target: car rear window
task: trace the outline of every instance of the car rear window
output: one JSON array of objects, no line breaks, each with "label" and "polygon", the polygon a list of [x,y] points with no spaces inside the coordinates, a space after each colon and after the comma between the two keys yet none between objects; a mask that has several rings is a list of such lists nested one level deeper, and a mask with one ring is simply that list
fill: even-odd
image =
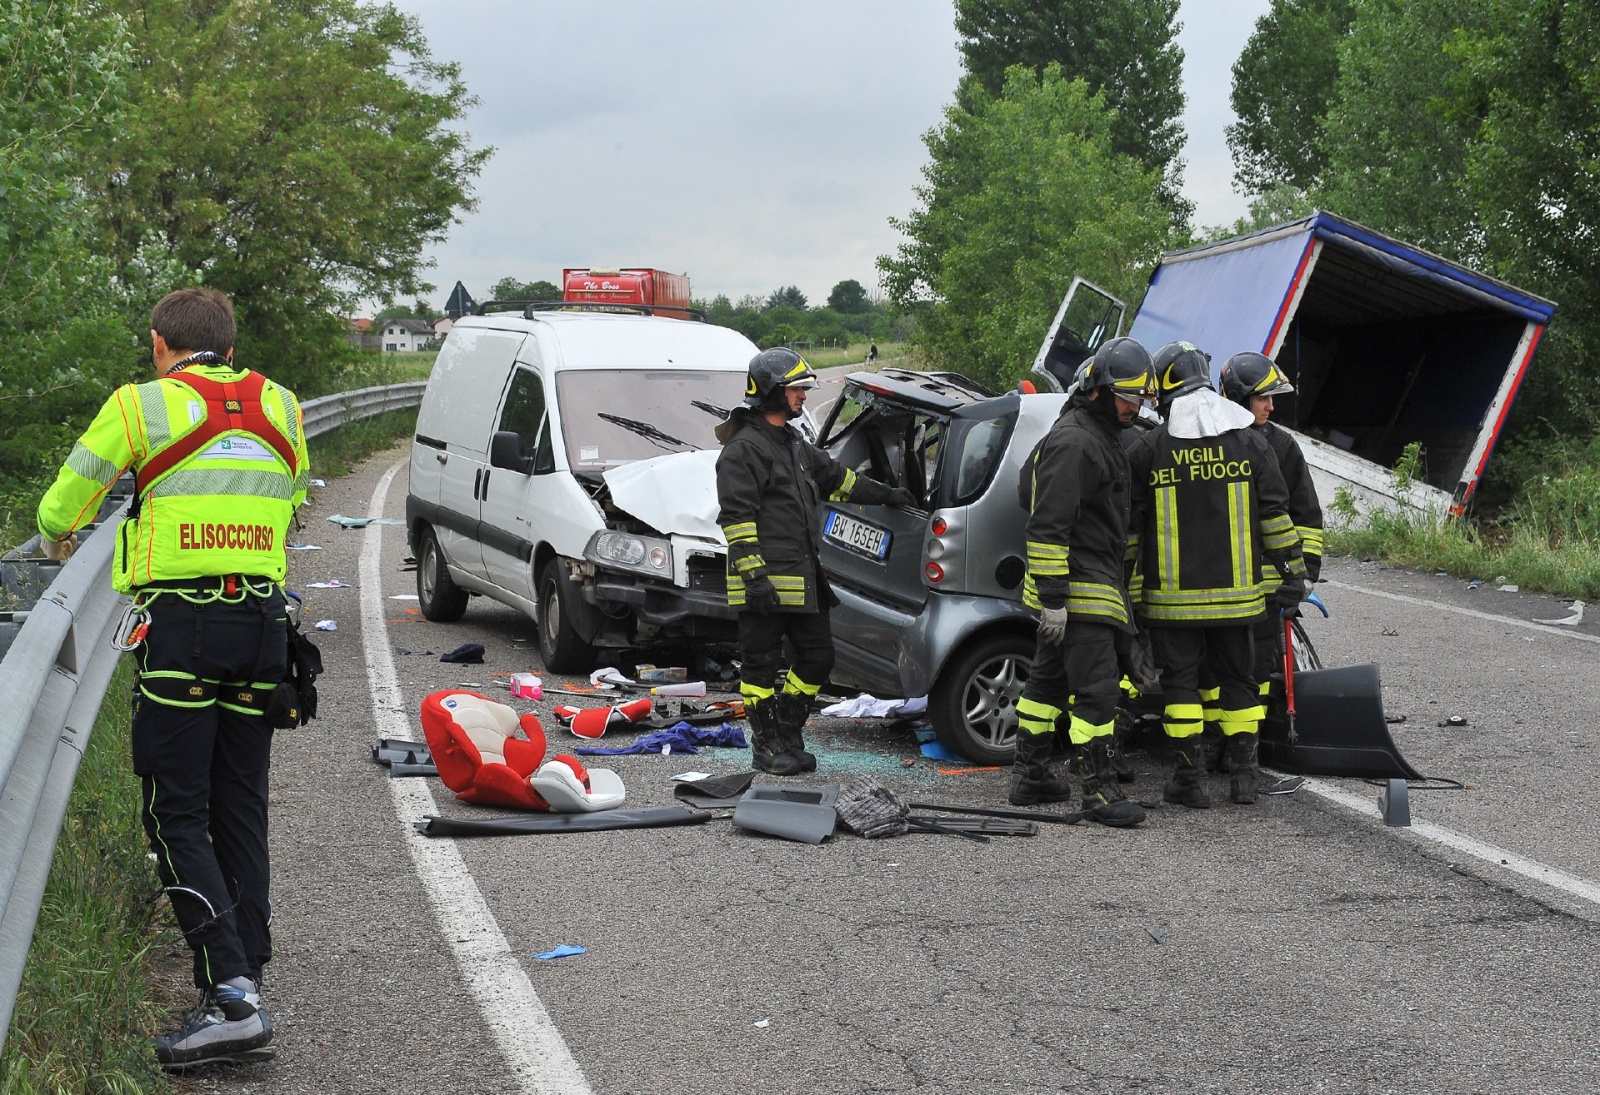
[{"label": "car rear window", "polygon": [[665,453],[717,448],[714,428],[724,420],[729,410],[742,402],[746,375],[743,371],[675,369],[671,370],[574,370],[557,373],[556,393],[568,463],[574,471],[598,471]]}]

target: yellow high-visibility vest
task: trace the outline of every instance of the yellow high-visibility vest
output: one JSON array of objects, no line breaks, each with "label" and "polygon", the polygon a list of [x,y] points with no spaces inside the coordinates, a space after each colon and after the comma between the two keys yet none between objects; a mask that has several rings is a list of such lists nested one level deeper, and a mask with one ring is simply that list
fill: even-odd
[{"label": "yellow high-visibility vest", "polygon": [[[150,582],[237,574],[258,575],[281,581],[286,572],[285,538],[294,510],[305,498],[309,472],[299,404],[289,389],[261,379],[258,402],[248,394],[259,378],[233,366],[196,364],[161,379],[119,387],[108,399],[77,443],[38,507],[37,521],[40,534],[57,540],[92,520],[111,484],[131,467],[138,473],[137,516],[124,521],[119,531],[112,577],[115,590],[125,593]],[[170,458],[202,440],[197,449],[172,462]]]}]

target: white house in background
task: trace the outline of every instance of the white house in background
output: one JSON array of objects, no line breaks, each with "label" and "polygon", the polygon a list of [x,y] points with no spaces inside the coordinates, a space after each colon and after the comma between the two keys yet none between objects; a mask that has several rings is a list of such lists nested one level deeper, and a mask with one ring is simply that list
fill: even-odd
[{"label": "white house in background", "polygon": [[386,352],[406,352],[419,350],[436,336],[434,328],[428,321],[409,318],[393,318],[385,321],[382,327],[381,336],[382,349]]}]

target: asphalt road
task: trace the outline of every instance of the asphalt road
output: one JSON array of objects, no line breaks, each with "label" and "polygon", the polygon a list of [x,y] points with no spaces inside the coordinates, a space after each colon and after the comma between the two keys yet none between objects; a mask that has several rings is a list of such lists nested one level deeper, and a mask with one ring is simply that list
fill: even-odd
[{"label": "asphalt road", "polygon": [[[1330,560],[1321,592],[1334,615],[1307,623],[1325,665],[1378,662],[1396,743],[1421,772],[1462,781],[1467,790],[1414,790],[1412,828],[1386,828],[1375,814],[1375,786],[1328,780],[1248,808],[1227,805],[1225,781],[1213,781],[1213,810],[1155,809],[1139,830],[1056,826],[983,844],[938,834],[800,845],[733,829],[724,818],[685,828],[440,840],[415,835],[406,820],[423,812],[482,817],[431,780],[394,780],[369,758],[371,742],[399,727],[421,741],[418,704],[432,690],[466,685],[502,697],[509,672],[540,671],[531,621],[479,597],[457,625],[422,621],[401,527],[339,528],[327,516],[402,516],[406,481],[400,448],[315,492],[296,537],[321,548],[292,554],[290,586],[306,596],[306,621],[337,620],[337,631],[315,633],[327,666],[318,721],[278,737],[271,789],[276,953],[264,992],[282,1044],[275,1063],[194,1074],[185,1091],[588,1093],[658,1095],[766,1092],[1498,1092],[1591,1093],[1600,1087],[1593,1019],[1600,966],[1600,788],[1594,739],[1600,626],[1548,627],[1530,621],[1567,615],[1558,601],[1340,559]],[[1005,772],[955,769],[920,757],[912,733],[876,721],[824,720],[808,736],[822,784],[863,772],[916,800],[1003,805]],[[671,774],[747,770],[748,752],[721,748],[693,756],[595,758],[624,777],[630,806],[672,805]],[[1165,764],[1138,753],[1137,797],[1158,801]],[[486,645],[485,665],[440,663],[438,655],[468,641]],[[563,749],[552,697],[529,705]],[[586,955],[545,962],[532,957],[563,943],[584,946]]]}]

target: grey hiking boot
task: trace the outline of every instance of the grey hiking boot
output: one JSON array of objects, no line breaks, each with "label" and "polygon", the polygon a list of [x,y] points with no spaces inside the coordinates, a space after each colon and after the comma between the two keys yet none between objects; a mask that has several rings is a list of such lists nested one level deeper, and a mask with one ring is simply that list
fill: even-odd
[{"label": "grey hiking boot", "polygon": [[196,1004],[176,1031],[152,1039],[158,1064],[168,1070],[180,1070],[218,1062],[244,1063],[269,1059],[275,1052],[273,1028],[267,1013],[260,1005],[259,984],[246,977],[237,977],[202,992]]}]

